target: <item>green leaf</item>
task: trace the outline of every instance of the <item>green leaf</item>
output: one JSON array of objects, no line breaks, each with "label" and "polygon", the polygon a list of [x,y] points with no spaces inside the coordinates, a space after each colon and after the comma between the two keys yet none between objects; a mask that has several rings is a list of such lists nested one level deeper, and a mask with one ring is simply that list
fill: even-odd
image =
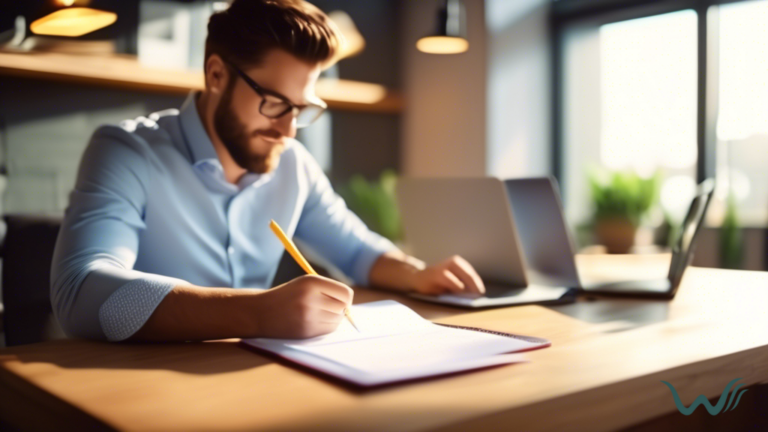
[{"label": "green leaf", "polygon": [[401,239],[401,224],[399,212],[397,208],[395,192],[396,188],[397,174],[391,170],[385,170],[377,182],[369,182],[360,175],[353,176],[346,185],[339,188],[338,193],[345,201],[349,209],[356,213],[365,224],[372,230],[394,241]]},{"label": "green leaf", "polygon": [[594,219],[620,218],[630,220],[634,225],[639,225],[643,217],[645,217],[657,202],[661,177],[661,173],[657,172],[650,178],[644,179],[632,171],[620,171],[611,173],[601,169],[593,169],[588,172],[588,179],[594,210]]}]

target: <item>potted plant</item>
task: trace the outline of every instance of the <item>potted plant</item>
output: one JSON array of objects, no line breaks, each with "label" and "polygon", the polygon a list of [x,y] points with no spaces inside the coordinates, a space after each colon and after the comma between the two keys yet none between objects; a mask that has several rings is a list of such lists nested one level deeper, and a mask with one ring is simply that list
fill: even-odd
[{"label": "potted plant", "polygon": [[743,240],[741,228],[738,217],[736,199],[732,191],[728,194],[726,212],[720,231],[720,267],[730,269],[741,269],[743,264]]},{"label": "potted plant", "polygon": [[395,242],[399,241],[402,235],[400,217],[396,202],[395,191],[397,176],[393,170],[384,170],[380,176],[379,181],[369,182],[361,175],[355,175],[343,186],[338,190],[339,194],[345,201],[349,209],[353,211],[370,229]]},{"label": "potted plant", "polygon": [[637,230],[642,220],[657,201],[659,192],[660,172],[649,178],[644,178],[632,171],[624,171],[611,173],[594,171],[589,174],[589,180],[594,210],[593,224],[596,240],[607,248],[608,253],[628,253],[634,244]]}]

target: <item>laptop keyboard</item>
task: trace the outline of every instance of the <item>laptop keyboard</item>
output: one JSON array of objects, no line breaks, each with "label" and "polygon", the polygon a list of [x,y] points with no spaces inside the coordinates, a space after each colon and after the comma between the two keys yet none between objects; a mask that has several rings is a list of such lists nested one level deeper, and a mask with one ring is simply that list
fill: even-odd
[{"label": "laptop keyboard", "polygon": [[486,286],[486,292],[485,297],[490,298],[512,297],[521,293],[526,289],[524,288],[516,288],[501,286]]}]

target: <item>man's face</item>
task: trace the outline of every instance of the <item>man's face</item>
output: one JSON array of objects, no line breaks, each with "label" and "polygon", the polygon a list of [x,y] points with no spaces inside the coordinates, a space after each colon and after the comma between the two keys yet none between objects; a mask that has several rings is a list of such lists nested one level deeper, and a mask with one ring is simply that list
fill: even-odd
[{"label": "man's face", "polygon": [[[234,160],[241,167],[253,173],[268,173],[276,168],[285,145],[285,139],[296,137],[296,121],[291,111],[276,120],[265,116],[259,111],[263,98],[230,68],[230,76],[228,84],[215,110],[213,122],[216,133]],[[241,70],[263,88],[281,95],[297,106],[304,106],[314,95],[314,87],[320,72],[320,66],[306,63],[283,50],[275,49],[268,53],[259,67],[246,67]]]}]

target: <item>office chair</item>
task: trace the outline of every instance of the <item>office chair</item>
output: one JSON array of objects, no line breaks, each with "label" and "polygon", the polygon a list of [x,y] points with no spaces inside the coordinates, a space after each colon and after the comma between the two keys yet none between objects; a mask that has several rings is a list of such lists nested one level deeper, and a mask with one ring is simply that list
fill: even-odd
[{"label": "office chair", "polygon": [[61,222],[60,218],[29,215],[5,215],[7,230],[2,249],[2,285],[4,312],[3,318],[6,346],[24,345],[64,337],[64,333],[54,318],[49,296],[50,278],[50,270],[54,247]]}]

